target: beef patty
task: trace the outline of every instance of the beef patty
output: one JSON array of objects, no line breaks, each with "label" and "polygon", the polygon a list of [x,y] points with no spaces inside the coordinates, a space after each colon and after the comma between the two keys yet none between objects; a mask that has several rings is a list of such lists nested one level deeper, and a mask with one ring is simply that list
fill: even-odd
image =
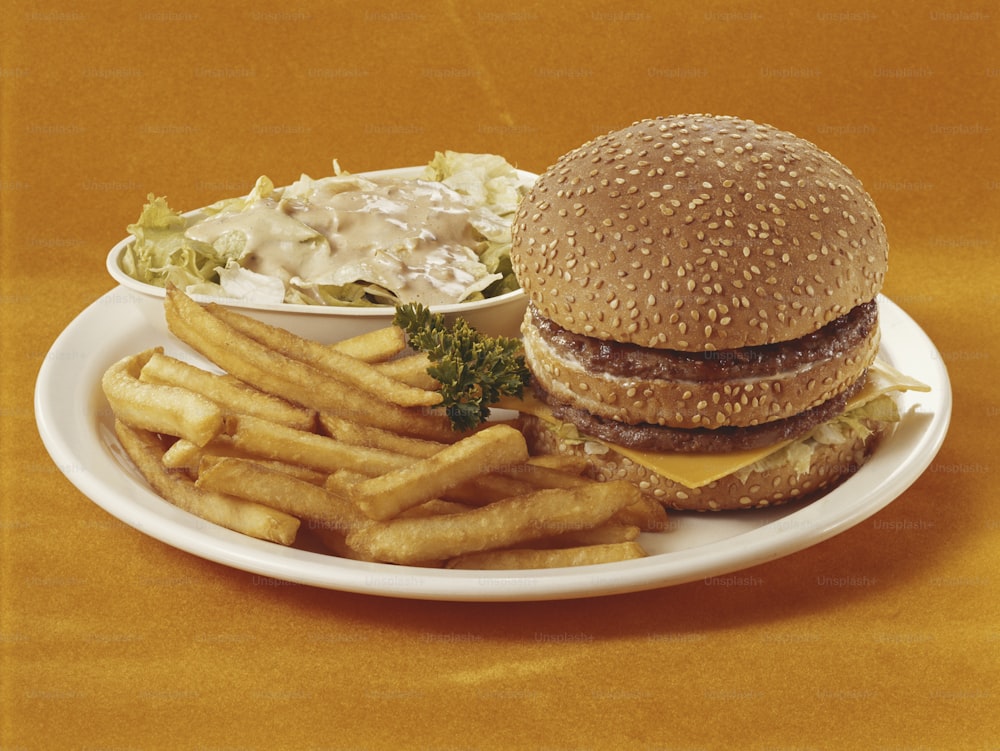
[{"label": "beef patty", "polygon": [[698,352],[646,348],[633,344],[602,340],[573,333],[538,314],[532,305],[532,321],[548,344],[560,355],[574,357],[586,370],[618,376],[679,381],[708,381],[729,379],[735,377],[760,378],[803,367],[818,361],[832,358],[857,346],[869,337],[878,320],[878,303],[874,300],[857,306],[846,314],[814,332],[794,340],[761,346]]},{"label": "beef patty", "polygon": [[801,438],[817,426],[843,412],[848,402],[863,386],[866,379],[862,377],[840,394],[817,406],[792,417],[747,427],[724,426],[716,429],[697,428],[693,429],[675,428],[644,423],[634,425],[600,417],[558,401],[534,383],[534,390],[537,396],[548,405],[556,419],[574,424],[582,433],[622,446],[639,450],[663,452],[694,452],[719,453],[753,449],[771,445],[784,440]]}]

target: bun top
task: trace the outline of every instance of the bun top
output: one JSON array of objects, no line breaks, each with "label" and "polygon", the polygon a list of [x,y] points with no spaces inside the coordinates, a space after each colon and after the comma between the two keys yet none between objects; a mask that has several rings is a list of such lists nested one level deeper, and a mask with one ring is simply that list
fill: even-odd
[{"label": "bun top", "polygon": [[791,340],[811,333],[879,294],[889,262],[885,226],[871,198],[847,167],[808,141],[772,127],[732,117],[683,115],[645,120],[594,139],[568,153],[543,173],[522,203],[513,222],[512,262],[519,282],[541,314],[570,331],[595,338],[682,351],[722,350]]}]

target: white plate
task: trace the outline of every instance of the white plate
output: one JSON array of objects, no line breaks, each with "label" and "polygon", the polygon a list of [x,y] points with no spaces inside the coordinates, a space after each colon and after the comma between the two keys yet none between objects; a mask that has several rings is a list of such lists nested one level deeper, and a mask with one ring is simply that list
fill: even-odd
[{"label": "white plate", "polygon": [[203,521],[157,497],[123,455],[112,430],[112,419],[98,382],[104,370],[119,358],[159,344],[173,355],[194,360],[194,354],[180,343],[154,331],[137,308],[136,294],[120,287],[108,292],[82,312],[55,341],[40,369],[36,385],[35,406],[39,434],[57,466],[78,489],[112,515],[153,538],[203,558],[265,577],[331,589],[417,599],[496,601],[559,599],[636,591],[721,576],[796,552],[840,533],[873,515],[903,493],[926,470],[944,440],[951,414],[951,390],[945,365],[932,342],[913,320],[891,301],[881,298],[882,356],[902,371],[932,386],[929,393],[906,392],[899,399],[904,416],[895,433],[853,477],[824,497],[804,506],[715,514],[674,514],[671,531],[644,535],[641,541],[651,555],[639,560],[577,568],[500,572],[424,569],[352,561],[256,540]]}]

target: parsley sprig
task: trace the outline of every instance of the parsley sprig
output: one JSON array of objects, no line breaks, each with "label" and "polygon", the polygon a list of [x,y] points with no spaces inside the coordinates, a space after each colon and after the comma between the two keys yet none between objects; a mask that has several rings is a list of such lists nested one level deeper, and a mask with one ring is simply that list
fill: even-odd
[{"label": "parsley sprig", "polygon": [[405,331],[410,347],[427,354],[431,363],[426,372],[441,383],[442,404],[455,430],[469,430],[484,422],[490,414],[490,405],[494,404],[503,396],[520,396],[530,377],[524,358],[521,341],[503,336],[492,337],[482,334],[459,317],[450,327],[442,314],[433,313],[423,305],[412,303],[396,307],[394,323]]}]

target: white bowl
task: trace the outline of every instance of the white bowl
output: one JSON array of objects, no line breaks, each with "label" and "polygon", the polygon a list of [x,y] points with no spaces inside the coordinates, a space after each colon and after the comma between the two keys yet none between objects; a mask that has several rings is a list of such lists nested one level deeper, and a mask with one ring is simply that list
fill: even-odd
[{"label": "white bowl", "polygon": [[[350,307],[292,304],[261,304],[220,297],[192,296],[200,302],[212,302],[245,313],[265,322],[321,342],[328,343],[387,326],[391,323],[395,310],[393,306]],[[492,298],[448,305],[432,306],[431,311],[442,313],[450,320],[461,316],[478,330],[491,335],[519,336],[519,329],[527,304],[526,296],[521,289]],[[128,275],[121,267],[121,259],[125,250],[134,240],[128,236],[115,245],[108,254],[106,264],[108,272],[121,286],[120,293],[148,318],[150,325],[158,331],[167,331],[163,310],[164,289],[138,280]],[[422,173],[423,167],[408,167],[360,173],[364,176],[379,177],[416,178]],[[518,174],[529,184],[536,180],[536,175],[519,169]]]}]

